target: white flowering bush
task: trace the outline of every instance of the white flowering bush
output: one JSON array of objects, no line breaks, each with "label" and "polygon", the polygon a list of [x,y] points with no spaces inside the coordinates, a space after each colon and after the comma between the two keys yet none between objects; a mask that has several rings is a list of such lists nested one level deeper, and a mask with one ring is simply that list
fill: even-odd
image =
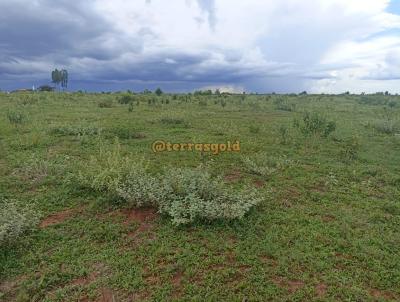
[{"label": "white flowering bush", "polygon": [[237,192],[233,190],[229,190],[220,178],[212,178],[208,172],[198,169],[172,169],[165,173],[161,182],[163,187],[163,194],[158,201],[159,211],[172,217],[172,222],[177,225],[191,223],[200,220],[229,219],[229,220],[242,218],[249,210],[260,202],[260,198],[256,191],[250,189]]},{"label": "white flowering bush", "polygon": [[9,200],[0,200],[0,245],[4,245],[15,242],[22,234],[34,228],[38,224],[39,220],[39,213],[31,207],[26,205],[22,205],[18,202]]}]

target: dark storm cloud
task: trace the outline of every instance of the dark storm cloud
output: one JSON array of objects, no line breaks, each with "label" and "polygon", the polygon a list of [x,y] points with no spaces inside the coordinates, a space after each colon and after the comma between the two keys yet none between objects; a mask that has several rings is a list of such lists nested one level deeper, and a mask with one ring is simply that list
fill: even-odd
[{"label": "dark storm cloud", "polygon": [[110,60],[128,51],[140,52],[141,45],[139,40],[126,42],[111,23],[93,9],[91,1],[82,2],[41,0],[37,1],[0,1],[0,10],[2,14],[0,25],[0,57],[2,62],[16,62],[22,60],[46,60],[55,64],[68,65],[69,61],[75,58],[89,57],[98,60]]},{"label": "dark storm cloud", "polygon": [[[195,83],[239,83],[245,79],[266,75],[265,70],[254,67],[243,68],[240,64],[235,65],[228,62],[224,61],[216,65],[212,62],[213,58],[213,52],[201,52],[194,54],[190,54],[182,52],[168,52],[167,51],[143,57],[138,55],[137,59],[131,58],[107,62],[99,65],[92,70],[90,75],[86,74],[85,76],[95,81],[101,80],[102,81],[113,79],[114,82],[120,82],[132,80],[136,80],[152,82],[172,82]],[[269,73],[280,70],[281,66],[270,66]]]},{"label": "dark storm cloud", "polygon": [[[362,50],[358,60],[347,59],[346,54],[338,55],[339,60],[325,56],[332,48],[343,40],[352,40],[357,37],[367,40],[368,35],[382,32],[382,25],[375,25],[375,14],[343,13],[343,1],[334,0],[341,5],[329,6],[329,10],[323,9],[313,1],[294,0],[270,3],[254,0],[249,0],[242,7],[238,2],[236,7],[228,1],[202,0],[178,0],[169,2],[161,0],[137,0],[133,1],[115,0],[108,2],[104,0],[67,1],[63,0],[0,0],[0,89],[16,89],[22,85],[45,84],[49,82],[51,69],[57,68],[67,68],[70,74],[70,88],[77,89],[104,89],[124,87],[124,82],[139,88],[162,86],[165,90],[172,89],[183,90],[187,88],[225,86],[245,87],[255,91],[287,89],[296,91],[307,88],[305,84],[327,79],[335,83],[341,70],[364,69],[361,74],[366,79],[399,79],[399,53],[395,51],[389,52],[383,45],[382,50],[374,50],[377,57],[365,62]],[[380,52],[388,52],[387,60],[374,70],[369,62],[380,58]],[[198,26],[197,22],[207,26]]]}]

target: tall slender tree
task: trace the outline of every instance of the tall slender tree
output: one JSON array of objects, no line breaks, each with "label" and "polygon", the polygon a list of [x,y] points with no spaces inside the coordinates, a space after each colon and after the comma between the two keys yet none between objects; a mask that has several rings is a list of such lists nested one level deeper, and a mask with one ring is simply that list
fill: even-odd
[{"label": "tall slender tree", "polygon": [[66,89],[68,85],[68,71],[66,69],[62,69],[64,70],[61,70],[61,85],[63,89]]},{"label": "tall slender tree", "polygon": [[68,85],[68,72],[66,69],[58,70],[56,67],[56,69],[52,71],[51,75],[52,81],[56,86],[60,87],[60,83],[63,89],[66,89]]}]

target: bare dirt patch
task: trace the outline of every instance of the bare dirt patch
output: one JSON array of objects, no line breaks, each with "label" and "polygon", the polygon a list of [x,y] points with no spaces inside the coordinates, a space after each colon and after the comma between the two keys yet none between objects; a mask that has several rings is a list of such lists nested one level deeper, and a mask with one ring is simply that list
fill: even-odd
[{"label": "bare dirt patch", "polygon": [[392,301],[397,301],[398,297],[395,294],[388,291],[386,291],[375,289],[371,289],[369,292],[371,296],[375,298],[376,299],[383,299],[381,298]]},{"label": "bare dirt patch", "polygon": [[172,293],[172,297],[176,299],[182,296],[182,286],[183,272],[181,271],[176,271],[172,276],[171,281],[173,288]]},{"label": "bare dirt patch", "polygon": [[263,188],[265,186],[265,182],[261,180],[254,180],[253,182],[255,186],[255,187],[259,188]]},{"label": "bare dirt patch", "polygon": [[320,298],[325,296],[327,289],[328,288],[326,284],[322,283],[320,283],[315,286],[315,291],[318,297],[320,297]]},{"label": "bare dirt patch", "polygon": [[224,178],[225,182],[230,183],[234,183],[239,181],[240,179],[241,181],[242,176],[241,172],[237,170],[234,170],[227,174],[226,174]]},{"label": "bare dirt patch", "polygon": [[154,227],[154,221],[158,215],[156,209],[152,208],[141,208],[137,209],[124,210],[120,213],[123,215],[123,224],[125,225],[138,224],[138,227],[132,232],[128,232],[128,237],[134,240],[135,242],[139,240],[144,233],[147,238],[150,242],[156,238],[156,234],[152,231]]},{"label": "bare dirt patch", "polygon": [[97,302],[114,302],[116,301],[113,293],[109,288],[103,288],[101,291],[101,295]]},{"label": "bare dirt patch", "polygon": [[336,220],[336,217],[332,215],[326,215],[322,216],[322,221],[325,222],[331,222]]},{"label": "bare dirt patch", "polygon": [[17,294],[19,287],[23,281],[24,281],[29,277],[26,275],[21,275],[12,280],[8,280],[1,282],[0,283],[0,293],[4,296],[0,296],[0,298],[3,298],[5,302],[8,298],[9,301],[14,301],[17,295]]},{"label": "bare dirt patch", "polygon": [[154,221],[157,217],[157,210],[153,208],[137,208],[139,209],[134,209],[124,210],[120,212],[125,216],[124,224],[127,225],[133,222],[138,223],[142,223]]},{"label": "bare dirt patch", "polygon": [[276,267],[277,266],[277,262],[276,259],[270,256],[266,255],[262,255],[259,257],[260,259],[263,263],[273,267]]},{"label": "bare dirt patch", "polygon": [[45,228],[54,225],[59,224],[72,217],[75,212],[75,210],[73,209],[69,209],[65,210],[52,214],[43,220],[42,221],[39,226],[41,228]]},{"label": "bare dirt patch", "polygon": [[353,259],[353,256],[348,254],[339,253],[335,253],[335,257],[342,259],[351,260]]},{"label": "bare dirt patch", "polygon": [[303,281],[297,280],[285,280],[284,278],[280,277],[274,277],[272,281],[276,286],[286,289],[290,294],[294,293],[305,285]]}]

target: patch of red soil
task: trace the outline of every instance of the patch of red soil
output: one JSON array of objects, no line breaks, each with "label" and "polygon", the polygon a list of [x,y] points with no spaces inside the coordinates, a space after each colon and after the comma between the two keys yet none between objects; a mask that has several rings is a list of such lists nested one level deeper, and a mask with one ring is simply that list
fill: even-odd
[{"label": "patch of red soil", "polygon": [[148,299],[150,295],[147,291],[144,291],[136,293],[130,295],[128,299],[128,301],[133,302],[141,302],[147,300],[149,300]]},{"label": "patch of red soil", "polygon": [[145,281],[147,285],[157,285],[161,283],[161,281],[160,277],[156,274],[150,274],[152,275],[148,275],[145,277]]},{"label": "patch of red soil", "polygon": [[305,286],[304,282],[303,282],[299,280],[286,280],[281,277],[275,277],[272,281],[278,287],[287,289],[289,293],[293,293]]},{"label": "patch of red soil", "polygon": [[254,182],[255,187],[259,188],[263,188],[265,184],[265,182],[261,180],[254,180],[253,184]]},{"label": "patch of red soil", "polygon": [[325,215],[323,216],[322,217],[322,221],[324,222],[328,222],[335,221],[336,219],[336,217],[332,215]]},{"label": "patch of red soil", "polygon": [[226,175],[225,176],[224,178],[225,182],[231,183],[239,181],[242,177],[241,172],[236,170],[234,171],[232,171]]},{"label": "patch of red soil", "polygon": [[177,271],[172,277],[171,282],[173,286],[172,297],[174,297],[176,299],[180,297],[182,293],[182,284],[181,286],[183,276],[183,272],[179,271]]},{"label": "patch of red soil", "polygon": [[353,258],[353,256],[346,254],[339,253],[335,253],[335,256],[338,258],[340,258],[348,260],[352,260]]},{"label": "patch of red soil", "polygon": [[173,275],[172,279],[172,283],[174,286],[178,286],[182,283],[181,282],[183,276],[183,272],[179,271],[178,271]]},{"label": "patch of red soil", "polygon": [[109,288],[103,288],[101,291],[101,295],[97,302],[114,302],[116,301],[113,293]]},{"label": "patch of red soil", "polygon": [[318,297],[324,297],[326,293],[327,289],[328,288],[326,284],[322,283],[320,283],[315,286],[315,290]]},{"label": "patch of red soil", "polygon": [[122,213],[125,217],[124,225],[125,224],[129,224],[132,222],[137,222],[142,223],[151,221],[155,220],[157,216],[157,212],[156,209],[152,208],[137,208],[139,209],[135,209],[123,210]]},{"label": "patch of red soil", "polygon": [[69,209],[62,211],[52,214],[43,220],[42,221],[39,226],[41,228],[45,228],[54,225],[59,224],[70,218],[74,213],[76,211],[73,209]]},{"label": "patch of red soil", "polygon": [[371,289],[370,291],[370,295],[375,298],[377,299],[381,299],[383,298],[387,300],[389,300],[398,301],[396,296],[395,294],[388,291],[384,291],[376,289]]},{"label": "patch of red soil", "polygon": [[260,260],[264,263],[269,265],[275,267],[277,266],[277,262],[273,257],[266,255],[262,255],[261,257],[260,255]]},{"label": "patch of red soil", "polygon": [[87,276],[76,278],[69,284],[72,285],[78,286],[87,285],[93,282],[100,276],[106,274],[108,269],[107,268],[103,263],[96,263],[93,265],[93,269],[95,269]]},{"label": "patch of red soil", "polygon": [[225,266],[224,264],[214,264],[212,265],[211,265],[207,268],[210,270],[215,271],[222,270],[226,267]]}]

